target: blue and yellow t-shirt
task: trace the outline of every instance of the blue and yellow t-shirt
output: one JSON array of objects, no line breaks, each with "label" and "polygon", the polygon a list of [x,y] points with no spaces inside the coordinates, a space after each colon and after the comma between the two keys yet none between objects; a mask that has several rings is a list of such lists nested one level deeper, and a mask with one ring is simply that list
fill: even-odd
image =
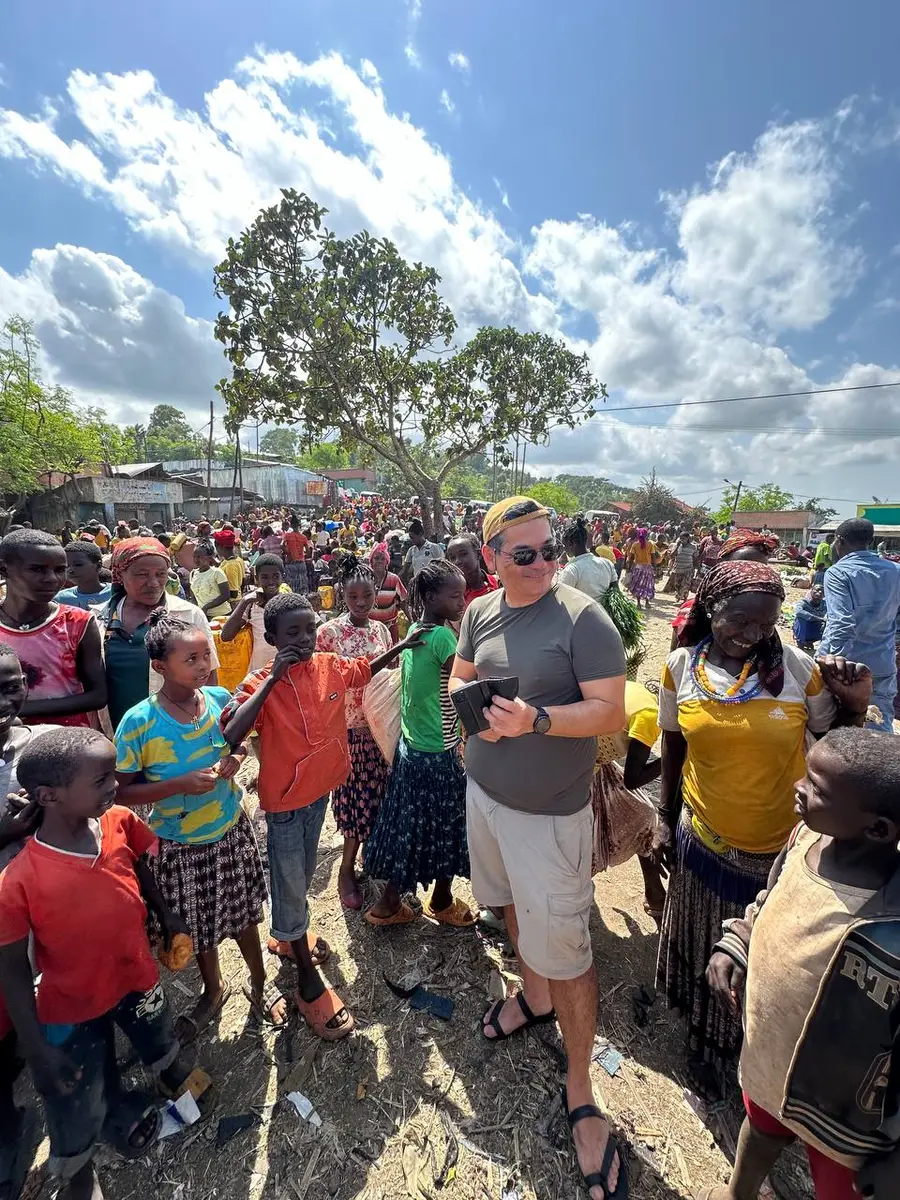
[{"label": "blue and yellow t-shirt", "polygon": [[[207,707],[198,727],[176,721],[161,707],[156,694],[127,710],[116,731],[117,772],[131,774],[142,773],[147,783],[154,783],[215,765],[231,751],[220,730],[220,715],[232,696],[222,687],[201,688]],[[203,795],[175,794],[153,805],[149,824],[158,837],[171,841],[189,844],[206,844],[218,840],[235,824],[240,814],[240,789],[234,780],[220,779],[213,790]]]}]

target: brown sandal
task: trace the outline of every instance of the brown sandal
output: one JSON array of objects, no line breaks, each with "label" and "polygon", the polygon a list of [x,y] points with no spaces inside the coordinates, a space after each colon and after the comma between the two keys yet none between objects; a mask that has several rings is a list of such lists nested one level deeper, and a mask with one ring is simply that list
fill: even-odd
[{"label": "brown sandal", "polygon": [[[307,1024],[317,1036],[326,1041],[332,1042],[341,1040],[351,1034],[355,1025],[353,1018],[335,991],[327,986],[321,996],[312,1002],[305,1002],[298,992],[294,995],[297,1007]],[[346,1013],[347,1021],[343,1024],[336,1027],[329,1027],[327,1023],[342,1013]]]},{"label": "brown sandal", "polygon": [[454,898],[449,906],[440,910],[434,910],[428,902],[422,907],[425,916],[440,923],[457,928],[467,928],[473,926],[476,922],[476,918],[466,904],[458,898]]},{"label": "brown sandal", "polygon": [[378,917],[370,910],[364,914],[365,921],[375,927],[401,926],[413,923],[418,915],[415,910],[402,901],[397,910],[388,917]]}]

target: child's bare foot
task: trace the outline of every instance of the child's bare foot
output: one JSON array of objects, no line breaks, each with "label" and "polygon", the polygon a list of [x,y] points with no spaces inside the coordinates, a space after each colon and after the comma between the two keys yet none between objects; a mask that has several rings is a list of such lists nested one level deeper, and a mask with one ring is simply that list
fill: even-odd
[{"label": "child's bare foot", "polygon": [[338,890],[340,902],[345,909],[360,910],[363,905],[363,897],[360,891],[358,881],[354,870],[351,866],[348,870],[341,868],[338,877]]},{"label": "child's bare foot", "polygon": [[178,1018],[175,1029],[177,1036],[182,1045],[187,1045],[196,1040],[215,1018],[220,1014],[231,994],[231,987],[222,982],[220,987],[214,991],[205,990],[191,1012]]},{"label": "child's bare foot", "polygon": [[104,1200],[102,1190],[93,1163],[88,1161],[68,1182],[59,1194],[59,1200]]}]

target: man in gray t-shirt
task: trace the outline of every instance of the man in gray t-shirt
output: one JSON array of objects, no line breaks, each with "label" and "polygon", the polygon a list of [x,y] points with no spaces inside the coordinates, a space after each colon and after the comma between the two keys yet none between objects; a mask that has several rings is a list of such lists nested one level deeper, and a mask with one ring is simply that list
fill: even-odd
[{"label": "man in gray t-shirt", "polygon": [[513,497],[494,506],[485,517],[483,553],[488,570],[499,577],[503,589],[475,599],[464,616],[450,683],[451,691],[478,678],[518,676],[520,689],[514,702],[497,696],[485,711],[491,730],[468,740],[465,753],[467,775],[467,828],[473,891],[481,904],[502,909],[522,966],[523,988],[518,995],[496,1003],[485,1016],[482,1033],[490,1040],[503,1039],[532,1024],[558,1019],[567,1053],[567,1099],[577,1154],[589,1188],[602,1185],[607,1195],[616,1191],[619,1163],[615,1155],[605,1179],[599,1178],[610,1127],[593,1103],[590,1063],[597,1018],[597,983],[590,943],[592,822],[590,791],[598,735],[624,729],[624,652],[619,634],[598,604],[582,593],[555,582],[557,550],[546,510],[529,498]]},{"label": "man in gray t-shirt", "polygon": [[404,582],[408,582],[420,573],[423,568],[431,562],[444,558],[444,549],[442,545],[427,540],[424,533],[424,527],[419,519],[414,519],[407,525],[407,531],[411,544],[406,553],[401,574],[401,578]]}]

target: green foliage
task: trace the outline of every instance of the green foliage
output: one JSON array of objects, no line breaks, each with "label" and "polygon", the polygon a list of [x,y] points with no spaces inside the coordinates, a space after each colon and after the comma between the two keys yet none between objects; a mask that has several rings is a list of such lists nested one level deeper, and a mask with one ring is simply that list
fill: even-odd
[{"label": "green foliage", "polygon": [[824,504],[820,498],[816,497],[812,497],[797,506],[802,509],[813,513],[815,517],[815,525],[822,525],[838,516],[838,510]]},{"label": "green foliage", "polygon": [[331,442],[322,442],[311,446],[297,456],[296,461],[299,466],[311,471],[317,471],[345,469],[351,466],[351,455],[340,444]]},{"label": "green foliage", "polygon": [[2,326],[3,343],[0,347],[0,492],[21,498],[46,486],[49,471],[72,475],[97,462],[114,461],[127,447],[127,439],[95,409],[80,411],[64,388],[43,385],[37,365],[39,347],[30,324],[14,316]]},{"label": "green foliage", "polygon": [[[589,415],[605,389],[594,381],[586,357],[574,355],[562,342],[542,334],[484,327],[463,348],[450,352],[457,320],[437,291],[440,279],[435,269],[404,260],[392,242],[373,238],[365,231],[341,240],[323,226],[326,211],[301,192],[283,190],[281,203],[263,210],[237,241],[230,238],[225,258],[215,270],[216,293],[229,302],[231,312],[219,314],[215,329],[233,369],[231,379],[219,382],[232,428],[248,417],[337,433],[345,448],[366,448],[396,467],[409,491],[429,498],[428,516],[436,512],[450,472],[490,445],[505,446],[514,435],[542,442],[557,425],[573,428]],[[415,451],[421,442],[425,458]]]},{"label": "green foliage", "polygon": [[572,516],[579,508],[579,500],[577,495],[570,489],[557,482],[551,481],[543,481],[529,486],[528,495],[540,504],[554,508],[557,512]]},{"label": "green foliage", "polygon": [[634,495],[634,489],[615,484],[604,477],[584,476],[562,473],[555,476],[555,482],[564,486],[576,495],[578,500],[578,511],[584,511],[609,508],[612,502],[620,500],[631,501]]},{"label": "green foliage", "polygon": [[613,583],[602,596],[601,604],[613,622],[621,637],[626,654],[630,654],[640,645],[644,624],[643,618],[636,604],[622,591],[617,583]]},{"label": "green foliage", "polygon": [[173,406],[162,403],[152,410],[144,439],[144,446],[147,457],[145,461],[159,461],[204,458],[207,452],[207,439],[194,433],[181,411]]},{"label": "green foliage", "polygon": [[291,429],[281,427],[269,430],[260,440],[259,449],[260,453],[275,456],[285,462],[293,462],[297,456],[300,438],[297,432]]},{"label": "green foliage", "polygon": [[[742,488],[736,512],[779,511],[800,507],[797,503],[793,494],[785,491],[776,484],[769,481],[755,488]],[[722,503],[713,515],[717,522],[723,523],[731,520],[737,488],[729,487],[724,491]]]}]

